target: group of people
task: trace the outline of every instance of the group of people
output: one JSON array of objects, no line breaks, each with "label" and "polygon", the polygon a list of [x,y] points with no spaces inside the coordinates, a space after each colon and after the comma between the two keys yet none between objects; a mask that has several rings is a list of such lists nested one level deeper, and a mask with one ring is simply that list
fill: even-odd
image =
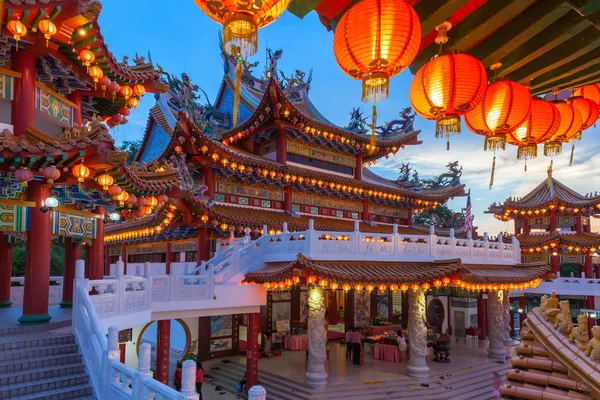
[{"label": "group of people", "polygon": [[362,344],[364,337],[359,330],[354,328],[347,329],[345,336],[346,348],[346,360],[352,359],[354,365],[361,365],[361,358]]},{"label": "group of people", "polygon": [[[203,384],[204,378],[203,369],[201,361],[197,361],[196,366],[197,367],[196,372],[196,378],[195,382],[196,386],[196,391],[199,395],[199,400],[203,398],[201,389]],[[174,379],[174,383],[175,389],[179,392],[181,392],[182,386],[182,361],[178,361],[176,369]]]}]

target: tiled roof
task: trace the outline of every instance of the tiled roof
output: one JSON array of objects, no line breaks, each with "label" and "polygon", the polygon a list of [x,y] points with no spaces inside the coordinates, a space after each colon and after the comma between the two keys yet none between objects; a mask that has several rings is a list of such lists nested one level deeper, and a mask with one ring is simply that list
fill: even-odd
[{"label": "tiled roof", "polygon": [[484,265],[463,265],[460,259],[442,260],[431,262],[390,262],[368,261],[319,261],[306,258],[303,254],[298,254],[297,259],[292,261],[267,263],[264,268],[246,275],[246,281],[262,282],[277,280],[291,276],[295,269],[308,269],[317,275],[346,282],[399,283],[417,283],[430,281],[458,273],[462,281],[475,284],[483,284],[524,283],[544,276],[549,272],[550,266],[543,264],[521,264],[514,266]]},{"label": "tiled roof", "polygon": [[542,246],[553,242],[553,243],[585,247],[590,246],[600,246],[600,235],[594,233],[582,232],[557,232],[553,233],[547,232],[542,233],[529,233],[531,234],[524,233],[517,235],[517,239],[518,239],[522,248],[534,246]]},{"label": "tiled roof", "polygon": [[[282,210],[261,208],[228,204],[218,203],[212,206],[203,205],[204,209],[219,219],[223,219],[232,224],[239,224],[247,227],[260,228],[265,224],[270,228],[281,229],[284,222],[287,222],[289,231],[304,231],[308,229],[310,219],[314,220],[314,229],[328,231],[353,232],[355,221],[346,219],[330,218],[320,216],[300,214],[298,219],[286,213]],[[358,229],[362,232],[382,233],[391,234],[393,225],[378,223],[375,227],[360,221]],[[422,232],[406,226],[398,226],[398,232],[402,234],[422,234]]]}]

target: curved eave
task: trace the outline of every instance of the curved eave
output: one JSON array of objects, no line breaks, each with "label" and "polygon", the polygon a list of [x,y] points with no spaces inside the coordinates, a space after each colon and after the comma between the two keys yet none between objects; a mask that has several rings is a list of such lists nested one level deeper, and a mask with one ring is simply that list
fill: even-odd
[{"label": "curved eave", "polygon": [[558,232],[553,234],[548,232],[549,233],[533,234],[529,234],[523,233],[517,236],[523,253],[529,253],[528,248],[551,245],[549,244],[553,243],[560,247],[561,245],[574,246],[584,248],[584,249],[592,247],[596,248],[600,247],[600,235],[586,232],[573,233]]}]

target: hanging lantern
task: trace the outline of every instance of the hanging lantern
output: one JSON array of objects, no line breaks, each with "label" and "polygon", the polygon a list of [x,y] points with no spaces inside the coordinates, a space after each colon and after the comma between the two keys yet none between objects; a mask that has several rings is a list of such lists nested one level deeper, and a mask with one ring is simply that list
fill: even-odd
[{"label": "hanging lantern", "polygon": [[354,288],[355,290],[356,291],[360,293],[360,291],[361,293],[364,287],[362,284],[355,284]]},{"label": "hanging lantern", "polygon": [[417,292],[419,290],[420,286],[418,284],[414,283],[410,285],[410,289],[414,292]]},{"label": "hanging lantern", "polygon": [[143,85],[139,84],[135,84],[132,89],[134,94],[138,97],[142,97],[145,93],[145,89]]},{"label": "hanging lantern", "polygon": [[121,88],[121,86],[116,82],[114,81],[110,83],[109,88],[112,94],[113,101],[113,103],[116,98],[118,92],[120,92]]},{"label": "hanging lantern", "polygon": [[518,146],[517,155],[517,159],[522,160],[529,160],[537,157],[537,152],[538,144],[543,143],[551,138],[558,130],[560,123],[560,114],[558,109],[552,102],[548,102],[538,98],[532,99],[530,115],[522,126],[511,132],[507,138],[508,142]]},{"label": "hanging lantern", "polygon": [[562,143],[566,142],[572,139],[580,133],[583,119],[580,111],[564,101],[556,100],[552,102],[558,109],[560,116],[560,124],[556,133],[545,143],[544,150],[544,155],[552,157],[560,154],[562,150]]},{"label": "hanging lantern", "polygon": [[400,290],[404,293],[406,293],[407,290],[408,292],[409,286],[406,284],[401,284],[400,286]]},{"label": "hanging lantern", "polygon": [[146,198],[142,197],[138,197],[140,198],[137,198],[137,205],[142,207],[145,206],[146,206],[147,202]]},{"label": "hanging lantern", "polygon": [[322,288],[326,288],[328,286],[328,282],[327,279],[323,278],[319,280],[319,286],[324,287]]},{"label": "hanging lantern", "polygon": [[52,166],[45,167],[42,171],[42,175],[47,179],[47,183],[49,184],[53,184],[55,180],[59,179],[61,175],[61,173],[56,167],[51,165]]},{"label": "hanging lantern", "polygon": [[[113,196],[113,200],[118,201],[120,206],[123,206],[130,196],[128,192],[124,191],[121,188],[121,192],[118,194]],[[112,185],[114,186],[110,188],[112,189],[112,188],[117,185]]]},{"label": "hanging lantern", "polygon": [[596,84],[591,84],[582,87],[577,90],[572,96],[577,96],[585,98],[591,100],[600,106],[600,87]]},{"label": "hanging lantern", "polygon": [[168,218],[173,219],[175,216],[176,215],[172,212],[168,212],[167,215]]},{"label": "hanging lantern", "polygon": [[205,225],[208,221],[209,217],[206,215],[202,215],[201,218],[201,220]]},{"label": "hanging lantern", "polygon": [[168,200],[168,196],[164,193],[157,196],[157,199],[161,205],[164,205]]},{"label": "hanging lantern", "polygon": [[307,283],[311,285],[315,283],[317,281],[317,277],[316,276],[311,274],[307,278]]},{"label": "hanging lantern", "polygon": [[90,66],[92,67],[88,68],[88,73],[93,80],[95,84],[95,89],[99,79],[105,74],[99,66]]},{"label": "hanging lantern", "polygon": [[[150,196],[145,200],[147,201],[147,205],[152,208],[156,207],[157,203],[158,205],[158,200],[154,196]],[[174,213],[170,213],[168,214],[172,214]],[[170,218],[172,218],[171,215]]]},{"label": "hanging lantern", "polygon": [[127,199],[126,201],[128,206],[128,208],[132,208],[135,205],[137,205],[137,198],[135,195],[131,194],[130,194]]},{"label": "hanging lantern", "polygon": [[228,224],[224,222],[222,223],[221,223],[220,227],[222,231],[226,231],[228,227]]},{"label": "hanging lantern", "polygon": [[108,194],[114,198],[116,196],[120,195],[123,191],[117,184],[113,184],[108,190]]},{"label": "hanging lantern", "polygon": [[[99,79],[100,87],[103,92],[103,96],[104,96],[106,91],[110,86],[111,82],[112,82],[108,76],[104,75],[103,77]],[[126,114],[121,113],[124,115]]]},{"label": "hanging lantern", "polygon": [[270,289],[270,282],[265,282],[264,281],[263,286],[266,290]]},{"label": "hanging lantern", "polygon": [[122,115],[118,113],[117,113],[112,116],[112,120],[118,124],[122,123],[123,121],[124,120]]},{"label": "hanging lantern", "polygon": [[127,86],[122,86],[120,89],[120,93],[127,101],[133,93],[133,91],[130,86],[129,86],[125,85]]},{"label": "hanging lantern", "polygon": [[402,0],[364,0],[353,5],[341,18],[335,30],[334,37],[334,53],[339,66],[347,74],[354,79],[362,80],[362,102],[375,102],[387,98],[389,90],[389,79],[409,66],[416,56],[421,42],[421,30],[419,18],[413,8]]},{"label": "hanging lantern", "polygon": [[389,286],[390,291],[393,293],[395,293],[399,288],[399,286],[397,284],[393,284]]},{"label": "hanging lantern", "polygon": [[364,0],[353,5],[342,17],[336,27],[333,39],[333,52],[340,68],[351,77],[362,81],[362,101],[367,102],[375,102],[387,98],[389,90],[389,79],[403,71],[415,58],[421,42],[421,25],[417,14],[410,5],[401,0]]},{"label": "hanging lantern", "polygon": [[130,109],[126,107],[121,107],[119,110],[119,114],[120,114],[125,117],[130,115]]},{"label": "hanging lantern", "polygon": [[293,286],[293,280],[290,278],[286,278],[285,280],[285,284],[288,288],[289,287]]},{"label": "hanging lantern", "polygon": [[352,288],[350,284],[346,283],[342,285],[342,289],[343,289],[345,293],[349,293],[349,292],[351,289]]},{"label": "hanging lantern", "polygon": [[83,49],[79,54],[79,57],[82,61],[85,66],[88,67],[95,61],[95,55],[92,51],[87,49]]},{"label": "hanging lantern", "polygon": [[57,30],[56,26],[53,22],[48,19],[44,19],[39,22],[38,27],[39,31],[43,34],[46,39],[46,47],[48,47],[48,43],[51,37],[56,34]]},{"label": "hanging lantern", "polygon": [[106,174],[103,174],[97,177],[97,181],[103,188],[103,190],[107,191],[112,184],[114,183],[114,179],[110,175]]},{"label": "hanging lantern", "polygon": [[428,283],[426,282],[421,285],[421,288],[426,291],[430,289],[431,287],[432,286]]},{"label": "hanging lantern", "polygon": [[460,116],[473,109],[482,101],[487,89],[487,75],[483,64],[476,58],[466,54],[452,52],[433,59],[421,67],[414,77],[410,89],[410,101],[415,112],[425,119],[436,120],[436,138],[447,138],[459,134],[461,125]]},{"label": "hanging lantern", "polygon": [[34,176],[33,172],[28,168],[24,167],[21,167],[13,173],[16,179],[20,181],[23,187],[27,187],[28,186],[28,182],[32,180]]},{"label": "hanging lantern", "polygon": [[90,176],[90,172],[89,168],[84,165],[82,159],[82,162],[73,167],[72,170],[73,175],[77,178],[79,184],[83,183],[86,178]]},{"label": "hanging lantern", "polygon": [[339,287],[339,284],[336,282],[331,282],[330,286],[331,290],[335,292]]},{"label": "hanging lantern", "polygon": [[386,291],[387,287],[385,284],[381,284],[378,286],[378,290],[380,293],[384,293]]},{"label": "hanging lantern", "polygon": [[19,42],[21,38],[22,37],[27,35],[27,29],[25,25],[19,20],[17,19],[13,19],[7,23],[7,27],[10,32],[13,36],[13,37],[16,41],[16,51],[18,51]]},{"label": "hanging lantern", "polygon": [[439,289],[442,285],[442,281],[438,279],[436,279],[435,281],[434,279],[433,286],[437,289]]},{"label": "hanging lantern", "polygon": [[581,130],[585,130],[591,127],[595,124],[598,119],[600,111],[599,104],[594,101],[590,99],[578,96],[573,96],[566,102],[574,108],[580,111],[582,117],[582,121]]},{"label": "hanging lantern", "polygon": [[231,55],[246,58],[255,54],[258,46],[258,30],[263,27],[271,23],[281,16],[289,4],[289,0],[265,0],[248,2],[246,3],[235,0],[222,0],[217,3],[210,0],[195,0],[196,4],[207,16],[223,26],[223,46],[226,52]]},{"label": "hanging lantern", "polygon": [[136,109],[139,105],[140,102],[138,98],[136,97],[130,97],[127,102],[127,103],[132,109]]},{"label": "hanging lantern", "polygon": [[443,279],[442,277],[442,282],[444,286],[448,286],[446,285],[450,284],[451,280],[449,277],[444,277]]},{"label": "hanging lantern", "polygon": [[138,218],[142,218],[144,215],[144,214],[143,210],[139,209],[134,211],[134,215]]}]

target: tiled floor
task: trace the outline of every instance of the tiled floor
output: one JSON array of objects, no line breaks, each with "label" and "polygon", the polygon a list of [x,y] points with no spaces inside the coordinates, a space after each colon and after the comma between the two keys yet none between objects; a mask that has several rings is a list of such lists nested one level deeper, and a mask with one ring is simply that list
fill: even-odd
[{"label": "tiled floor", "polygon": [[26,327],[19,324],[18,320],[22,315],[22,307],[0,308],[0,334],[11,334],[20,333],[25,331],[32,332],[39,331],[40,329],[47,330],[47,328],[52,329],[56,327],[64,326],[66,322],[71,320],[72,309],[64,309],[57,306],[50,306],[48,312],[52,318],[49,324],[43,325],[34,325]]}]

